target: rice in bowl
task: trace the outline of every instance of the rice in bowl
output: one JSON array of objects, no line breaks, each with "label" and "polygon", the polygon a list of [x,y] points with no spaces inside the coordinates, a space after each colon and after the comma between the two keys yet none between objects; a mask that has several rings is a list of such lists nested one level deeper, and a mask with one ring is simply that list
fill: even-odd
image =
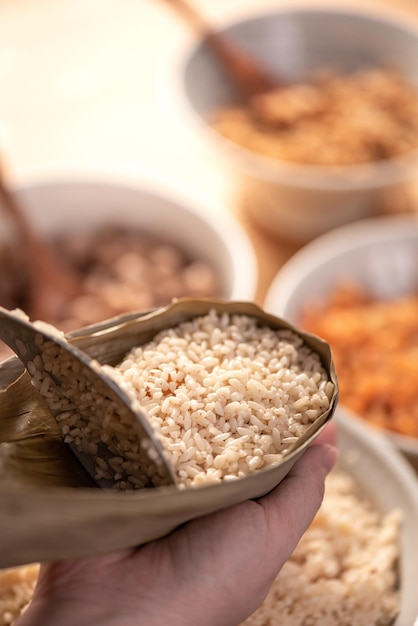
[{"label": "rice in bowl", "polygon": [[393,510],[383,515],[379,514],[367,500],[359,494],[358,485],[348,473],[340,469],[334,471],[327,477],[325,495],[322,505],[313,522],[302,538],[290,559],[286,562],[261,606],[240,626],[348,626],[388,626],[393,624],[399,612],[400,598],[398,569],[401,514],[399,510]]},{"label": "rice in bowl", "polygon": [[241,478],[257,470],[264,469],[279,463],[290,449],[316,419],[329,409],[334,387],[318,355],[306,344],[301,336],[288,328],[276,329],[260,324],[253,316],[211,310],[207,313],[159,332],[151,341],[134,348],[116,367],[104,366],[106,371],[146,413],[172,464],[179,487],[187,487]]}]

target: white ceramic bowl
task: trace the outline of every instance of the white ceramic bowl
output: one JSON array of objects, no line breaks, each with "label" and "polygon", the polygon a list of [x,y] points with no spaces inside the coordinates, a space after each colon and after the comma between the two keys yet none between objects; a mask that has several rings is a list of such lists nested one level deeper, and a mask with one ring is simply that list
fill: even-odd
[{"label": "white ceramic bowl", "polygon": [[402,520],[400,535],[400,613],[393,626],[412,626],[418,616],[418,597],[416,593],[416,583],[418,575],[418,480],[412,468],[386,437],[355,420],[348,419],[344,409],[338,406],[335,417],[338,428],[340,456],[339,466],[354,478],[362,492],[369,498],[376,510],[385,515],[394,510],[401,510]]},{"label": "white ceramic bowl", "polygon": [[182,188],[174,187],[152,176],[133,182],[121,182],[119,178],[82,176],[78,177],[43,179],[20,186],[17,191],[28,213],[31,224],[42,237],[48,238],[61,233],[93,232],[97,228],[108,224],[143,230],[153,237],[171,242],[191,258],[202,259],[214,268],[219,279],[221,292],[218,296],[226,299],[253,300],[257,285],[257,261],[252,245],[245,231],[232,214],[222,207],[216,206],[201,197],[187,193]]},{"label": "white ceramic bowl", "polygon": [[[373,215],[384,194],[411,179],[418,166],[418,153],[374,164],[341,167],[335,170],[321,166],[310,166],[274,161],[244,149],[224,138],[208,123],[208,116],[215,110],[234,101],[235,95],[229,80],[211,52],[203,42],[168,50],[161,64],[158,80],[160,99],[165,110],[181,127],[186,135],[217,161],[222,168],[229,167],[237,195],[237,203],[268,232],[297,241],[306,241],[330,229],[356,219]],[[350,72],[359,68],[390,66],[398,71],[418,87],[418,31],[409,23],[383,11],[342,10],[329,8],[282,8],[273,12],[236,20],[221,30],[279,75],[294,82],[309,78],[313,71],[326,66],[341,72]]]},{"label": "white ceramic bowl", "polygon": [[[314,298],[326,297],[341,281],[352,280],[365,287],[377,298],[388,298],[402,295],[418,290],[418,216],[411,215],[396,217],[376,217],[343,226],[319,237],[302,248],[285,263],[274,279],[267,294],[264,306],[266,310],[284,318],[296,324],[302,310]],[[408,457],[418,470],[418,439],[384,431]],[[348,414],[350,419],[359,420],[354,415]]]}]

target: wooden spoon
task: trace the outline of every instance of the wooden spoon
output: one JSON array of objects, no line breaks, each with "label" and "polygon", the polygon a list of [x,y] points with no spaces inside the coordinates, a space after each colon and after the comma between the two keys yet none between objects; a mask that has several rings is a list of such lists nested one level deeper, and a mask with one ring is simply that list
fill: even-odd
[{"label": "wooden spoon", "polygon": [[164,452],[160,441],[140,407],[136,405],[97,362],[67,340],[65,335],[50,325],[40,321],[32,323],[20,311],[10,311],[0,306],[0,337],[15,353],[27,369],[33,385],[40,393],[61,430],[63,439],[98,486],[104,488],[120,488],[127,483],[133,489],[175,484],[174,471]]},{"label": "wooden spoon", "polygon": [[229,40],[227,36],[214,30],[200,13],[185,0],[165,0],[168,5],[182,16],[208,44],[214,53],[220,60],[238,89],[245,98],[249,99],[259,94],[286,86],[284,82],[275,76],[254,58]]},{"label": "wooden spoon", "polygon": [[78,276],[59,260],[48,245],[43,242],[32,229],[25,211],[16,195],[6,184],[0,167],[0,207],[6,211],[16,228],[20,240],[19,245],[26,264],[29,279],[28,298],[28,313],[35,319],[42,319],[48,321],[54,321],[69,299],[80,291],[80,282]]}]

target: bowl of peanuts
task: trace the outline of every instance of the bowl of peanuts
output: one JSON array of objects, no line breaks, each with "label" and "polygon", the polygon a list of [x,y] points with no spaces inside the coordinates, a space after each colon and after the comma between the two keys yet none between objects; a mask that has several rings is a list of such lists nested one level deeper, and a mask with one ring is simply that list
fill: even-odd
[{"label": "bowl of peanuts", "polygon": [[400,205],[409,205],[410,186],[418,166],[418,72],[415,60],[418,54],[418,27],[392,11],[288,7],[260,14],[254,9],[248,14],[222,24],[218,29],[243,50],[253,55],[280,83],[278,87],[246,98],[240,97],[227,74],[204,40],[183,43],[161,63],[161,103],[171,117],[196,144],[225,171],[231,183],[236,207],[261,228],[279,239],[304,243],[331,229],[358,219],[398,210]]},{"label": "bowl of peanuts", "polygon": [[[66,333],[126,313],[152,309],[169,304],[174,298],[191,297],[253,300],[257,281],[257,264],[254,251],[246,232],[237,219],[225,208],[150,175],[128,182],[119,176],[114,178],[89,175],[62,177],[55,175],[49,180],[44,176],[14,189],[33,231],[63,265],[69,266],[77,275],[77,292],[59,312],[54,312],[54,319],[44,319]],[[18,308],[33,318],[28,291],[29,271],[25,250],[13,225],[7,223],[6,213],[0,211],[0,305],[8,309]],[[1,342],[0,360],[10,355],[5,345]]]},{"label": "bowl of peanuts", "polygon": [[360,420],[364,426],[383,431],[418,469],[418,232],[418,215],[404,216],[380,216],[343,226],[317,238],[303,247],[282,266],[272,283],[265,302],[265,308],[329,342],[334,356],[340,391],[340,403],[346,410],[346,419]]}]

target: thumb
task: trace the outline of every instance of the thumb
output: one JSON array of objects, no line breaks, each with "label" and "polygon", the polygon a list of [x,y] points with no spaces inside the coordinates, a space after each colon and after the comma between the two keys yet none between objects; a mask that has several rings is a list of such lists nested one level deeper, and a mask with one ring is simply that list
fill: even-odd
[{"label": "thumb", "polygon": [[274,547],[272,553],[283,562],[289,558],[300,538],[310,525],[322,502],[325,489],[325,478],[335,464],[338,456],[338,450],[330,444],[310,446],[297,462],[283,481],[272,491],[258,502],[265,508],[266,521],[269,527],[269,536],[274,539]]}]

